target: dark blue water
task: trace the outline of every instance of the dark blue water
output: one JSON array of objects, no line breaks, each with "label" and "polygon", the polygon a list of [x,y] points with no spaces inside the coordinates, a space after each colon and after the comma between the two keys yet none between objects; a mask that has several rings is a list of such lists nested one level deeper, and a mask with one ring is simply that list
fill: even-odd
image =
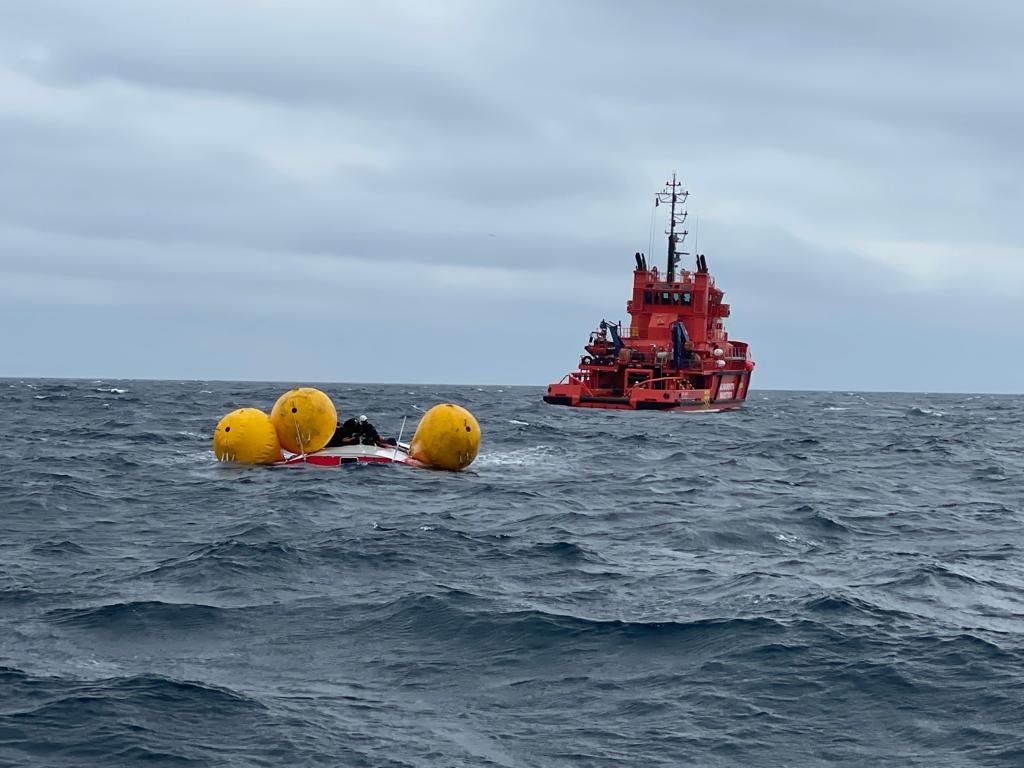
[{"label": "dark blue water", "polygon": [[403,467],[237,468],[213,462],[211,430],[223,413],[246,404],[268,408],[288,384],[0,380],[0,763],[5,765],[388,766],[592,766],[1023,765],[1024,753],[1024,397],[755,392],[743,412],[716,415],[585,412],[543,405],[537,388],[325,385],[344,415],[367,412],[386,434],[434,403],[451,400],[474,411],[485,434],[481,454],[468,472],[452,474]]}]

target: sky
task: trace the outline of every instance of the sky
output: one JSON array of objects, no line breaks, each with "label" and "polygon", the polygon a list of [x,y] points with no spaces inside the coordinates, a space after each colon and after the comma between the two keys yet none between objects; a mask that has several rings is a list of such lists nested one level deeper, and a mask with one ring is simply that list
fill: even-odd
[{"label": "sky", "polygon": [[384,0],[376,3],[308,0],[97,0],[0,3],[0,376],[546,385],[575,367],[589,333],[600,319],[625,320],[635,250],[662,263],[666,209],[652,209],[653,195],[676,172],[689,190],[690,235],[733,307],[726,330],[752,345],[756,388],[1024,393],[1024,98],[1024,3],[1005,2],[761,0],[640,2],[589,0]]}]

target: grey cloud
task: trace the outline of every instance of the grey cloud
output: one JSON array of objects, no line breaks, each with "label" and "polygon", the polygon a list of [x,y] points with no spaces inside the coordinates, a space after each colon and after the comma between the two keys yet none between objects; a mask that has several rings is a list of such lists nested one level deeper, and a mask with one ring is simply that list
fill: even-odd
[{"label": "grey cloud", "polygon": [[[256,158],[225,146],[214,151],[184,151],[116,129],[11,120],[0,122],[0,153],[8,172],[0,178],[0,195],[10,202],[0,212],[0,219],[12,224],[89,236],[171,242],[217,243],[222,245],[360,255],[367,258],[462,263],[499,263],[514,267],[566,261],[579,264],[598,247],[599,235],[568,219],[561,209],[542,210],[566,196],[604,198],[617,186],[614,174],[582,166],[565,175],[557,174],[534,158],[499,176],[482,162],[467,162],[446,170],[438,159],[416,160],[412,175],[373,173],[332,179],[327,186],[309,186],[289,180]],[[526,203],[542,206],[539,218],[555,220],[540,232],[509,219],[509,207]],[[455,201],[466,204],[465,219],[446,222],[440,220]]]},{"label": "grey cloud", "polygon": [[[13,84],[0,100],[0,260],[6,314],[38,312],[32,333],[0,347],[13,372],[77,373],[279,378],[278,361],[295,377],[350,378],[343,360],[405,345],[408,366],[381,359],[380,378],[540,383],[569,369],[593,321],[621,316],[633,250],[663,251],[660,220],[650,243],[651,193],[677,168],[691,187],[695,231],[734,307],[730,331],[753,342],[762,385],[921,388],[941,377],[945,390],[978,386],[968,374],[941,368],[953,349],[1021,325],[1010,262],[1024,251],[1019,139],[1024,113],[1014,88],[1024,70],[1018,35],[1024,13],[1016,4],[755,2],[609,3],[424,4],[39,2],[0,10],[0,85]],[[942,274],[941,249],[978,261],[996,254],[986,272],[961,270],[955,280],[924,280],[896,259],[903,243]],[[330,321],[338,296],[376,315],[371,334],[313,330],[309,317]],[[423,334],[460,341],[444,365],[406,342],[410,308]],[[293,346],[280,361],[261,359],[259,348],[289,338]],[[868,359],[902,370],[895,382],[873,381]],[[215,350],[233,340],[250,352],[228,363]],[[529,340],[529,357],[512,361],[492,351],[520,346]],[[46,359],[38,349],[92,349]],[[966,309],[949,322],[951,292]],[[180,334],[163,330],[172,316],[180,319]]]},{"label": "grey cloud", "polygon": [[[87,6],[45,1],[13,12],[7,39],[25,70],[45,81],[69,87],[105,81],[120,81],[142,87],[213,93],[229,97],[268,99],[294,105],[311,102],[386,118],[414,126],[427,122],[445,122],[454,127],[502,131],[515,122],[515,114],[503,111],[499,102],[464,87],[445,68],[436,46],[422,45],[397,12],[382,15],[381,21],[393,26],[393,37],[384,45],[371,13],[361,12],[356,4],[340,4],[325,14],[323,6],[308,15],[289,12],[289,7],[182,1],[172,5],[152,4],[143,12],[132,2],[98,2]],[[35,39],[33,45],[24,45],[25,36]]]}]

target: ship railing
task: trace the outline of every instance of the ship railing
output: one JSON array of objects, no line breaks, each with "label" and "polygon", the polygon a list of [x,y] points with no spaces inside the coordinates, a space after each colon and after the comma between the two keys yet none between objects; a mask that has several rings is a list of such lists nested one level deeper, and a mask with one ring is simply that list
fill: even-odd
[{"label": "ship railing", "polygon": [[562,377],[558,384],[568,383],[573,385],[577,385],[581,387],[584,395],[591,395],[592,391],[589,387],[589,377],[582,372],[569,373]]},{"label": "ship railing", "polygon": [[[672,359],[667,352],[662,352],[662,358],[648,351],[638,350],[632,347],[627,348],[633,352],[631,356],[627,358],[615,358],[611,364],[615,365],[624,363],[657,364],[665,365]],[[688,351],[688,357],[683,362],[682,369],[698,371],[703,369],[703,362]]]},{"label": "ship railing", "polygon": [[679,389],[688,390],[693,389],[692,384],[687,377],[673,376],[662,377],[646,379],[636,382],[630,389],[630,391],[637,389],[651,389],[654,384],[662,382],[668,383],[671,382],[677,384],[685,384],[688,386],[663,387],[666,389]]}]

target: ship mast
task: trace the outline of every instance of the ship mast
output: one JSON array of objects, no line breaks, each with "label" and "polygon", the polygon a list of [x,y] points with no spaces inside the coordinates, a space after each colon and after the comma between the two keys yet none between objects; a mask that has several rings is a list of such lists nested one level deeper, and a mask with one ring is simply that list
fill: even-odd
[{"label": "ship mast", "polygon": [[[689,191],[681,191],[682,183],[677,181],[675,172],[671,181],[667,182],[663,191],[656,193],[655,205],[662,203],[669,203],[671,207],[669,230],[664,231],[668,236],[667,261],[667,282],[675,282],[675,271],[680,255],[689,255],[676,249],[682,243],[689,231],[683,228],[688,214],[684,207],[689,194]],[[677,226],[680,230],[677,235]]]}]

